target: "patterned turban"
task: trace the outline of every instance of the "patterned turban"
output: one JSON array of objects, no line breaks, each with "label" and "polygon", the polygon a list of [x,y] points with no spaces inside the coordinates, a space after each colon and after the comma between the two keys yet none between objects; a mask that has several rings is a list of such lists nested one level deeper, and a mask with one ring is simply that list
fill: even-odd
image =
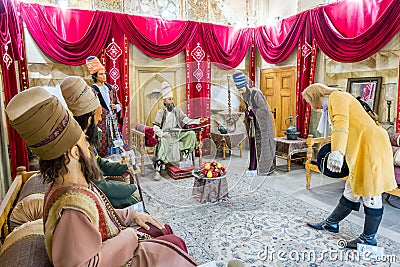
[{"label": "patterned turban", "polygon": [[86,59],[86,64],[89,70],[90,74],[94,74],[100,71],[101,70],[105,71],[105,67],[101,64],[100,60],[95,56],[91,56]]},{"label": "patterned turban", "polygon": [[247,77],[245,76],[243,72],[239,71],[236,71],[232,76],[233,79],[238,90],[248,85]]},{"label": "patterned turban", "polygon": [[93,91],[81,77],[75,76],[69,76],[62,81],[60,85],[61,91],[69,110],[73,113],[74,116],[80,116],[96,110],[100,105],[99,99],[98,99],[96,94]]}]

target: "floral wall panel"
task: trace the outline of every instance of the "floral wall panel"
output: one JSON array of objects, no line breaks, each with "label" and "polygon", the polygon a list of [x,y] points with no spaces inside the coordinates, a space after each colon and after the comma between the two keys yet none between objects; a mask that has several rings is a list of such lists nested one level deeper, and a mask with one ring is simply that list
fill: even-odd
[{"label": "floral wall panel", "polygon": [[209,7],[210,3],[208,2],[211,0],[186,0],[186,13],[184,19],[188,19],[196,21],[204,22],[208,22],[209,20]]},{"label": "floral wall panel", "polygon": [[88,9],[92,9],[93,5],[93,3],[92,5],[93,0],[62,0],[64,1],[56,0],[25,0],[22,2],[31,3],[35,3],[49,5],[53,5],[58,6],[56,5],[63,6],[65,1],[65,6],[69,8]]},{"label": "floral wall panel", "polygon": [[[70,8],[87,9],[92,9],[93,7],[93,0],[68,0],[68,7]],[[55,2],[59,2],[57,1],[52,1]]]},{"label": "floral wall panel", "polygon": [[123,0],[94,0],[94,9],[109,11],[118,12],[123,12]]},{"label": "floral wall panel", "polygon": [[125,0],[124,3],[123,12],[131,14],[149,16],[155,16],[162,17],[166,19],[181,19],[180,8],[181,1],[179,0],[147,0],[138,1],[136,0]]}]

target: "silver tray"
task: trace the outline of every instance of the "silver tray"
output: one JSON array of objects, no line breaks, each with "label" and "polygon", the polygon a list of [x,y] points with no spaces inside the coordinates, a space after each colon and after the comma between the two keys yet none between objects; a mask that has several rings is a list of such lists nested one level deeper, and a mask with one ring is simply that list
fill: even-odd
[{"label": "silver tray", "polygon": [[226,178],[226,173],[223,175],[222,176],[209,178],[203,175],[204,174],[198,175],[199,174],[195,173],[195,170],[192,170],[192,174],[195,178],[199,179],[210,180],[218,180],[224,178]]}]

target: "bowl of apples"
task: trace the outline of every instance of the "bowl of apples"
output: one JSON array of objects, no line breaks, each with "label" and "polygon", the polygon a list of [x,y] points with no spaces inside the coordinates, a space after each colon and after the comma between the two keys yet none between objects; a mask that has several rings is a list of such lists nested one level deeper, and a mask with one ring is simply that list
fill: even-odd
[{"label": "bowl of apples", "polygon": [[206,162],[199,167],[201,168],[195,168],[192,172],[193,176],[194,176],[201,179],[220,179],[226,176],[226,167],[214,160],[210,162]]}]

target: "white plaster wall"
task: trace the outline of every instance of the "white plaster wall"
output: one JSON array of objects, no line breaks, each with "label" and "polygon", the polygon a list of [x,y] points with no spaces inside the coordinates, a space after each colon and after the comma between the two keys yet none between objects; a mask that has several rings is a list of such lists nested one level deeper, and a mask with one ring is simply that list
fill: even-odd
[{"label": "white plaster wall", "polygon": [[282,18],[286,18],[296,14],[298,9],[297,5],[297,1],[287,1],[267,0],[259,1],[258,8],[258,13],[257,11],[258,16],[257,21],[258,19],[257,25],[263,25],[275,23],[277,17]]},{"label": "white plaster wall", "polygon": [[52,63],[53,61],[44,53],[42,51],[38,46],[37,44],[27,29],[25,25],[24,27],[24,34],[26,51],[27,61],[29,63],[43,63],[47,64],[48,63]]},{"label": "white plaster wall", "polygon": [[[289,17],[294,15],[298,13],[299,5],[301,1],[285,1],[269,0],[260,1],[259,8],[258,25],[264,25],[273,24],[277,22],[278,16],[280,19]],[[284,61],[280,63],[276,64],[268,64],[257,52],[257,58],[256,85],[259,86],[260,78],[260,72],[262,69],[282,67],[285,66],[296,66],[297,62],[297,50],[295,49],[288,58]]]},{"label": "white plaster wall", "polygon": [[320,5],[328,4],[330,2],[334,2],[336,1],[322,0],[298,0],[298,13],[299,13],[306,10],[314,8]]}]

